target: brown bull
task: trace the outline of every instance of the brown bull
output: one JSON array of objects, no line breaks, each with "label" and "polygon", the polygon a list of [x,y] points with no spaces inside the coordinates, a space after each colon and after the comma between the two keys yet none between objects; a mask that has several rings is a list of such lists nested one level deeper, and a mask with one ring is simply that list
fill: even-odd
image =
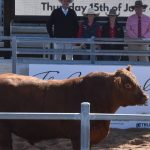
[{"label": "brown bull", "polygon": [[[62,80],[52,80],[46,81],[38,79],[33,77],[11,74],[4,74],[0,75],[0,112],[60,112],[69,113],[80,112],[80,104],[84,101],[90,102],[91,106],[91,112],[96,113],[113,113],[121,106],[138,105],[142,105],[146,103],[148,99],[147,95],[143,91],[140,87],[135,77],[132,73],[129,66],[125,69],[120,69],[113,73],[105,73],[103,72],[91,73],[85,76],[72,79]],[[31,144],[40,140],[55,138],[71,138],[74,150],[80,150],[80,121],[38,121],[40,120],[32,121],[22,121],[13,120],[9,121],[1,120],[0,123],[0,150],[12,150],[12,142],[11,133],[15,133],[19,136],[26,138]],[[99,143],[103,139],[108,135],[110,121],[91,121],[91,145]]]}]

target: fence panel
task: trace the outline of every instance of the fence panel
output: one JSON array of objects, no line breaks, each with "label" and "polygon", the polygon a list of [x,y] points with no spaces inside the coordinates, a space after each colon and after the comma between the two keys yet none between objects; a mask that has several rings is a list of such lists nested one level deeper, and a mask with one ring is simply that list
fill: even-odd
[{"label": "fence panel", "polygon": [[0,112],[0,120],[42,120],[80,120],[81,122],[81,138],[80,136],[81,142],[81,150],[89,150],[90,146],[90,120],[114,120],[139,121],[150,121],[150,114],[112,114],[94,113],[90,113],[90,103],[86,102],[82,102],[84,103],[81,103],[81,113],[24,113],[14,112],[16,113],[10,112]]}]

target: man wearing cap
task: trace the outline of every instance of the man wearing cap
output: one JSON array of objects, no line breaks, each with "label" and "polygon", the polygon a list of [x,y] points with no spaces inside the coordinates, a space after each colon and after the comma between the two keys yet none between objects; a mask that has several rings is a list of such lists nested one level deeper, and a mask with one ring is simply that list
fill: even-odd
[{"label": "man wearing cap", "polygon": [[[76,13],[73,9],[69,8],[69,4],[74,0],[59,0],[59,1],[62,5],[61,7],[54,10],[49,18],[49,20],[46,26],[47,26],[47,30],[49,34],[50,37],[61,38],[75,38],[77,36],[78,28],[78,22]],[[54,46],[55,49],[72,49],[72,47],[73,45],[69,43],[55,43]],[[61,60],[62,55],[60,54],[56,54],[58,55],[54,55],[54,60]],[[66,55],[66,60],[73,60],[73,55]]]},{"label": "man wearing cap", "polygon": [[[136,2],[135,0],[135,5],[130,7],[134,10],[135,10],[135,14],[134,14],[129,17],[128,17],[126,25],[127,36],[132,39],[145,38],[150,38],[150,17],[147,16],[143,14],[143,11],[146,9],[147,5],[144,5],[141,0],[137,0]],[[147,44],[140,44],[142,45],[136,44],[138,45],[129,44],[128,46],[129,50],[149,50],[149,45]],[[132,61],[144,61],[148,62],[149,60],[148,56],[129,56],[129,60]]]},{"label": "man wearing cap", "polygon": [[[108,20],[106,24],[103,25],[102,32],[102,37],[105,38],[111,38],[109,39],[116,38],[124,38],[124,36],[123,27],[118,23],[117,18],[119,16],[119,12],[117,15],[116,9],[112,8],[111,10],[110,8],[109,14],[105,14],[108,16]],[[123,45],[108,44],[104,44],[103,46],[102,44],[102,49],[111,50],[121,50],[123,49]],[[105,60],[117,61],[121,59],[121,57],[119,56],[103,56],[102,59]]]}]

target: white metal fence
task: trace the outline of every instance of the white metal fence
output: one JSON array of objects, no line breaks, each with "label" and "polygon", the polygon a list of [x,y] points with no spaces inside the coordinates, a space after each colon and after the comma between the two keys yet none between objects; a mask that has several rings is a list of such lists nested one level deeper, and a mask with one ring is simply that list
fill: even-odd
[{"label": "white metal fence", "polygon": [[[108,65],[108,61],[98,61],[95,59],[97,55],[98,56],[108,55],[113,56],[150,56],[150,51],[146,50],[136,51],[138,50],[108,50],[98,49],[98,50],[94,48],[94,45],[97,44],[101,45],[102,44],[114,44],[118,45],[123,44],[123,45],[134,44],[148,44],[150,43],[150,39],[132,39],[116,38],[112,39],[108,38],[80,38],[58,38],[38,37],[13,37],[12,43],[13,51],[13,61],[15,65],[17,62],[22,63],[34,63],[34,64],[38,63],[43,64],[43,63],[54,64],[82,64],[100,64],[107,63]],[[64,60],[66,61],[60,60],[62,61],[46,59],[42,58],[42,59],[24,58],[17,58],[18,54],[39,54],[44,55],[57,54],[61,54],[82,55],[90,55],[90,60]],[[90,44],[90,49],[84,49],[84,50],[73,48],[75,49],[54,49],[50,47],[46,48],[40,48],[42,49],[23,47],[25,48],[20,47],[19,44],[28,44],[30,43],[34,43],[35,45],[41,43],[44,45],[58,43],[63,43],[82,44],[80,43]],[[129,64],[129,62],[117,61],[111,62],[113,61],[109,61],[109,64]],[[130,62],[130,64],[150,65],[150,62]],[[17,66],[13,65],[13,72],[16,72],[16,67]]]},{"label": "white metal fence", "polygon": [[[16,73],[16,71],[17,63],[38,64],[36,63],[45,64],[100,64],[98,65],[108,64],[119,65],[117,64],[124,65],[128,65],[129,63],[135,65],[150,65],[150,62],[139,62],[119,61],[99,61],[95,60],[96,56],[108,56],[106,55],[115,56],[150,56],[150,51],[148,50],[143,50],[139,51],[135,50],[112,50],[94,49],[94,45],[97,44],[101,45],[102,44],[122,44],[128,46],[126,45],[133,44],[150,44],[150,39],[130,39],[116,38],[112,39],[108,38],[95,38],[97,39],[91,38],[58,38],[38,37],[22,37],[10,36],[8,37],[4,36],[0,36],[0,41],[9,40],[11,41],[11,47],[9,48],[0,48],[0,51],[12,51],[12,72]],[[82,55],[91,55],[90,60],[61,60],[62,61],[55,60],[51,60],[48,58],[40,58],[18,57],[18,55],[35,55],[33,54],[42,55],[48,55],[61,54]],[[53,44],[56,43],[65,43],[82,44],[80,43],[90,44],[90,49],[85,49],[83,50],[75,48],[73,49],[54,49],[49,46],[44,46],[47,45]],[[37,48],[37,45],[42,45],[42,47]],[[31,46],[31,43],[35,46],[29,47],[30,44]]]},{"label": "white metal fence", "polygon": [[90,105],[88,102],[84,102],[82,103],[81,104],[81,113],[25,113],[1,112],[0,115],[0,120],[22,120],[62,120],[80,120],[81,122],[81,137],[80,135],[81,143],[81,150],[89,150],[90,148],[90,120],[111,120],[118,121],[116,120],[122,121],[120,120],[129,121],[150,121],[150,114],[113,114],[95,113],[90,113]]},{"label": "white metal fence", "polygon": [[[136,52],[138,51],[134,50],[132,51],[124,50],[115,50],[111,51],[107,50],[102,50],[98,51],[94,49],[93,50],[93,45],[96,44],[144,44],[144,43],[148,44],[150,43],[150,39],[129,40],[119,39],[114,39],[111,41],[108,39],[98,39],[97,41],[93,39],[57,39],[53,38],[53,39],[38,37],[40,38],[33,38],[27,37],[17,38],[14,36],[12,37],[0,36],[0,40],[10,40],[12,44],[11,48],[0,48],[0,50],[5,51],[12,51],[12,64],[13,72],[16,73],[16,66],[18,62],[17,54],[55,54],[59,53],[64,54],[70,54],[89,55],[93,56],[100,55],[125,55],[130,56],[128,55],[150,56],[150,51],[145,50]],[[38,120],[36,119],[45,120],[81,120],[81,150],[89,150],[90,138],[90,120],[116,120],[145,121],[150,121],[150,114],[117,114],[98,114],[90,113],[90,104],[88,103],[82,103],[81,108],[81,113],[18,113],[13,113],[1,112],[0,115],[0,119],[23,119]],[[53,43],[57,42],[64,43],[86,43],[91,44],[91,49],[89,50],[85,50],[84,52],[79,50],[63,50],[63,51],[51,49],[29,49],[24,48],[20,49],[17,44],[21,42],[26,43],[32,42],[39,43],[37,42],[46,43]],[[90,63],[95,63],[95,61],[94,56],[90,61]],[[150,65],[149,61],[148,63],[142,63],[145,65]],[[37,59],[36,62],[41,63]],[[142,65],[141,61],[139,65]],[[46,61],[49,63],[49,60]],[[54,63],[56,63],[55,60]],[[80,61],[77,62],[80,63]],[[129,63],[128,61],[127,64]]]}]

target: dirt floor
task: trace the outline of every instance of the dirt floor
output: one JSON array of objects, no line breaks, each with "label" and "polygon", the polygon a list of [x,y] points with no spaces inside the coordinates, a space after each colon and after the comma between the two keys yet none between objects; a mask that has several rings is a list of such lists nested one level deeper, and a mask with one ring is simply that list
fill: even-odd
[{"label": "dirt floor", "polygon": [[[99,144],[93,147],[92,150],[150,150],[150,129],[128,129],[124,130],[118,129],[111,129],[109,134],[107,138]],[[16,136],[14,136],[14,140],[13,147],[14,145],[14,150],[72,150],[71,144],[70,140],[64,139],[59,139],[44,141],[37,143],[33,146],[32,146],[25,141],[25,140],[20,138]]]}]

